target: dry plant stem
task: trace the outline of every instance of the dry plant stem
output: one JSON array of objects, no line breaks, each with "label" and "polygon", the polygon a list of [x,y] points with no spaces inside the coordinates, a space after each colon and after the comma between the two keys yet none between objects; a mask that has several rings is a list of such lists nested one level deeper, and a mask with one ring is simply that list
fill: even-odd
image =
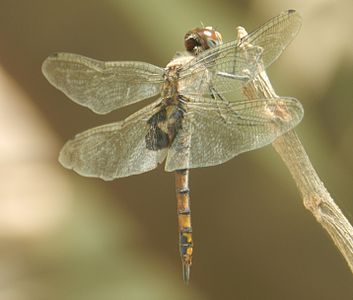
[{"label": "dry plant stem", "polygon": [[[291,130],[272,143],[273,146],[284,162],[292,175],[303,197],[304,205],[329,234],[340,251],[346,260],[353,274],[353,228],[334,201],[326,189],[312,165],[295,131]],[[255,80],[245,86],[243,92],[249,99],[278,97],[275,92],[264,70],[257,76]]]}]

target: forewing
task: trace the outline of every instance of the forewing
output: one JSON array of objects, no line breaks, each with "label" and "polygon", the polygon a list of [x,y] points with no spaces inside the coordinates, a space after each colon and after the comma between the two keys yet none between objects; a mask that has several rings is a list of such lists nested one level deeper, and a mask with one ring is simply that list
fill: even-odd
[{"label": "forewing", "polygon": [[263,49],[261,57],[262,62],[265,68],[272,64],[282,53],[299,32],[302,23],[302,19],[299,13],[294,10],[288,10],[273,18],[267,22],[262,26],[248,35],[242,40],[241,44],[245,47],[248,45],[259,47]]},{"label": "forewing", "polygon": [[[219,93],[233,92],[240,89],[245,82],[254,78],[262,70],[270,65],[280,56],[283,51],[294,38],[300,29],[302,19],[296,11],[292,10],[288,10],[275,17],[253,32],[238,41],[232,41],[206,51],[200,54],[188,63],[184,65],[181,74],[183,90],[184,94],[189,95],[213,94],[210,90],[209,86],[215,87]],[[189,84],[193,81],[196,84]]]},{"label": "forewing", "polygon": [[212,103],[208,102],[194,100],[188,104],[188,110],[184,118],[182,128],[178,133],[168,153],[165,169],[171,171],[178,169],[205,167],[221,164],[227,161],[240,153],[262,147],[272,142],[281,135],[294,127],[299,123],[303,116],[303,109],[300,103],[294,98],[278,98],[274,99],[257,100],[229,103],[222,101],[216,100]]},{"label": "forewing", "polygon": [[80,55],[67,53],[57,53],[50,56],[43,62],[42,71],[45,76],[51,84],[66,94],[70,99],[79,104],[87,107],[99,114],[105,114],[116,109],[159,94],[162,86],[164,70],[156,66],[147,63],[139,62],[104,62],[85,57]]},{"label": "forewing", "polygon": [[230,92],[241,88],[242,85],[256,75],[258,64],[263,49],[256,47],[245,49],[238,47],[238,41],[233,41],[219,46],[215,48],[206,51],[200,54],[188,63],[183,66],[180,74],[179,89],[182,94],[190,96],[204,95],[211,94],[209,86],[216,86],[220,93]]},{"label": "forewing", "polygon": [[154,169],[160,163],[165,159],[166,153],[165,149],[156,151],[148,150],[146,147],[145,137],[150,127],[147,121],[152,114],[158,111],[159,100],[144,108],[129,117],[123,121],[97,127],[76,135],[74,139],[67,142],[60,153],[59,160],[62,165],[68,169],[72,169],[81,175],[91,177],[99,177],[105,180],[111,180],[117,178],[138,174]]}]

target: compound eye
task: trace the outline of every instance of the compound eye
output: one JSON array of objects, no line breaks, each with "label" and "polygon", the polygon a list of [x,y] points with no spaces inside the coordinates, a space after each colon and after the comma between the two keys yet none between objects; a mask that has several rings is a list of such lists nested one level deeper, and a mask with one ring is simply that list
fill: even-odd
[{"label": "compound eye", "polygon": [[197,55],[199,53],[208,49],[213,48],[221,44],[222,44],[222,38],[219,32],[218,32],[211,27],[206,27],[204,28],[196,28],[188,32],[185,36],[184,41],[186,50],[192,53]]},{"label": "compound eye", "polygon": [[204,31],[203,32],[203,36],[206,41],[209,48],[212,48],[222,44],[222,38],[221,34],[212,27],[205,27]]},{"label": "compound eye", "polygon": [[185,37],[185,42],[184,42],[186,50],[191,52],[196,48],[202,45],[200,43],[197,39],[196,36],[191,35],[193,34],[188,35],[188,33]]},{"label": "compound eye", "polygon": [[217,46],[217,42],[214,40],[207,40],[207,45],[208,43],[209,48],[212,48]]}]

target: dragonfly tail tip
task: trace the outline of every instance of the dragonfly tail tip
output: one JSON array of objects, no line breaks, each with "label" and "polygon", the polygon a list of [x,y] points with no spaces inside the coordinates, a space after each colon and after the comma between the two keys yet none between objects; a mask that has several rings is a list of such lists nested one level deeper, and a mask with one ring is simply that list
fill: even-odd
[{"label": "dragonfly tail tip", "polygon": [[191,268],[190,264],[188,264],[184,262],[183,261],[182,267],[183,265],[183,280],[186,286],[187,285],[189,284],[190,274],[190,268]]}]

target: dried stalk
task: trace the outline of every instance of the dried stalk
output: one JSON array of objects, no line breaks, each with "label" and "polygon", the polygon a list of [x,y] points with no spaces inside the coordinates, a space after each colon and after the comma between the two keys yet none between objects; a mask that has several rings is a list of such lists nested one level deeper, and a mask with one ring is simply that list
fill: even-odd
[{"label": "dried stalk", "polygon": [[[297,185],[302,195],[305,208],[309,210],[328,233],[345,259],[353,274],[353,228],[334,201],[326,189],[312,165],[307,154],[298,137],[295,131],[291,130],[275,140],[272,144],[275,149],[285,163]],[[263,71],[252,81],[243,87],[243,91],[248,99],[267,98],[271,98],[278,97],[275,92],[265,71]],[[245,30],[241,28],[237,30]]]}]

